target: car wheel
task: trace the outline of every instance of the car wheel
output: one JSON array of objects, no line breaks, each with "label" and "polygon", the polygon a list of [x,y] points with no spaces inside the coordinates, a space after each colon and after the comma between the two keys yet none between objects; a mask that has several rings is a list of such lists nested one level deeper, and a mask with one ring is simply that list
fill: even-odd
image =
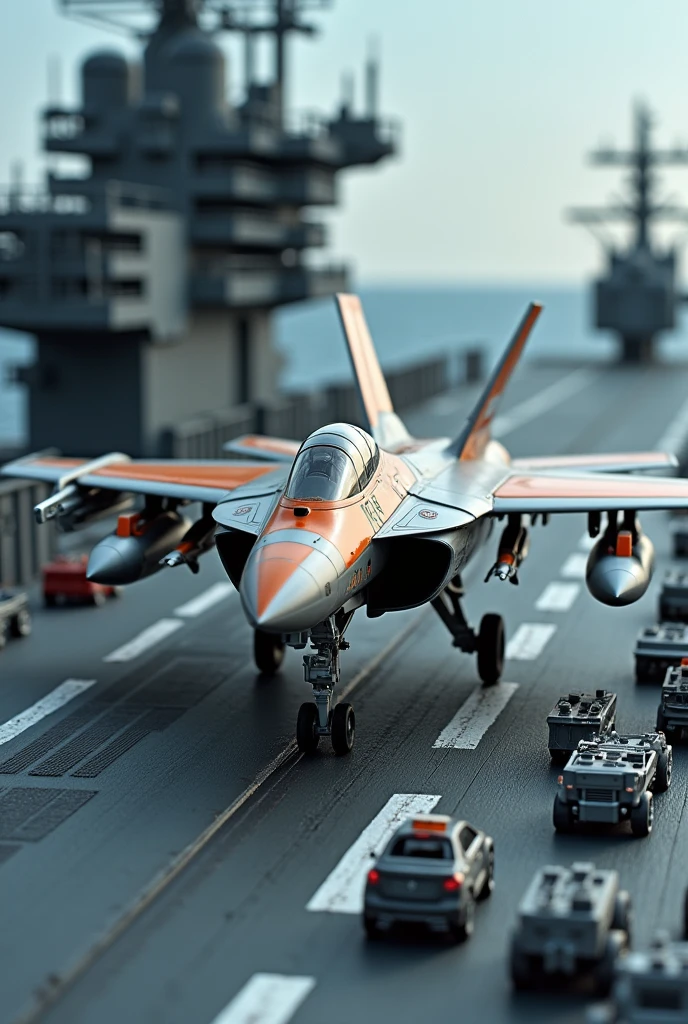
[{"label": "car wheel", "polygon": [[504,619],[498,614],[487,614],[482,617],[477,643],[477,664],[478,674],[484,685],[488,686],[496,684],[501,677],[504,664],[505,634]]},{"label": "car wheel", "polygon": [[520,951],[512,939],[510,958],[510,972],[513,985],[517,991],[524,991],[532,987],[533,981],[533,977],[528,956]]},{"label": "car wheel", "polygon": [[55,607],[56,603],[56,595],[47,593],[43,595],[44,606],[47,608],[51,608]]},{"label": "car wheel", "polygon": [[344,702],[336,705],[333,711],[331,725],[331,740],[334,753],[340,756],[347,754],[351,751],[355,738],[355,715],[352,705]]},{"label": "car wheel", "polygon": [[571,806],[557,796],[554,801],[553,814],[553,825],[555,830],[560,833],[568,833],[572,831],[574,823],[574,819]]},{"label": "car wheel", "polygon": [[366,935],[369,940],[377,940],[380,936],[380,931],[375,917],[369,915],[365,915],[363,920],[364,928]]},{"label": "car wheel", "polygon": [[8,639],[9,634],[8,625],[6,620],[2,619],[0,622],[0,650],[5,647]]},{"label": "car wheel", "polygon": [[660,703],[657,713],[656,724],[656,730],[667,734],[667,719],[663,709],[663,707]]},{"label": "car wheel", "polygon": [[313,754],[318,747],[319,739],[319,734],[317,730],[318,720],[318,712],[314,701],[301,704],[297,718],[296,737],[298,748],[303,754]]},{"label": "car wheel", "polygon": [[646,837],[652,832],[654,814],[652,796],[650,792],[646,792],[641,795],[638,805],[632,808],[630,818],[632,832],[635,837]]},{"label": "car wheel", "polygon": [[26,637],[31,634],[32,626],[31,616],[27,608],[22,608],[13,619],[10,627],[12,635],[16,637]]},{"label": "car wheel", "polygon": [[460,943],[467,941],[473,935],[475,919],[475,901],[471,893],[466,893],[466,904],[464,910],[463,920],[459,924],[451,926],[450,933],[451,937],[455,942]]},{"label": "car wheel", "polygon": [[632,939],[632,908],[631,899],[629,893],[623,890],[618,892],[615,900],[613,917],[611,926],[613,930],[620,931],[626,934],[626,944],[630,947]]},{"label": "car wheel", "polygon": [[477,894],[476,899],[480,901],[486,900],[492,893],[494,889],[494,848],[490,847],[488,855],[487,875],[481,888]]},{"label": "car wheel", "polygon": [[565,765],[570,756],[568,752],[563,750],[550,748],[549,752],[552,764],[558,766]]},{"label": "car wheel", "polygon": [[671,783],[673,758],[673,752],[672,748],[669,744],[666,749],[658,754],[658,759],[657,768],[653,785],[653,791],[657,793],[665,792],[669,787]]},{"label": "car wheel", "polygon": [[613,936],[609,935],[606,942],[604,952],[602,957],[597,964],[595,970],[595,982],[598,994],[601,996],[607,996],[611,990],[614,979],[615,964],[619,953],[619,947]]},{"label": "car wheel", "polygon": [[273,675],[277,673],[283,663],[285,652],[285,645],[278,635],[269,633],[259,630],[254,630],[254,661],[259,672],[265,675]]}]

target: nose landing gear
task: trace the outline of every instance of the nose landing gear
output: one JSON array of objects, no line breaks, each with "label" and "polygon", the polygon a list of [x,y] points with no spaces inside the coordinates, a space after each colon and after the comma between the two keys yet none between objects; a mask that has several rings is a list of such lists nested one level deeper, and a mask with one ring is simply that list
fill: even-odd
[{"label": "nose landing gear", "polygon": [[301,704],[297,720],[296,736],[298,748],[302,753],[311,754],[316,750],[321,736],[330,736],[334,752],[338,755],[348,754],[353,747],[355,736],[355,718],[353,707],[347,703],[341,703],[332,708],[334,691],[340,677],[339,652],[349,646],[341,637],[349,619],[340,630],[332,617],[312,631],[311,641],[316,653],[303,655],[305,681],[311,683],[313,690],[313,701]]}]

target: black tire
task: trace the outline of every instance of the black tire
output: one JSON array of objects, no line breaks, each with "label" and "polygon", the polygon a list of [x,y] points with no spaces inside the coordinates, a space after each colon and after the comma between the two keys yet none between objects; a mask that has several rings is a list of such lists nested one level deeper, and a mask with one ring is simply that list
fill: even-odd
[{"label": "black tire", "polygon": [[611,927],[614,930],[623,932],[626,937],[626,944],[630,947],[632,940],[632,903],[628,891],[620,890],[617,894],[615,901],[613,917]]},{"label": "black tire", "polygon": [[653,785],[653,792],[658,793],[662,793],[667,791],[671,783],[673,759],[673,751],[671,746],[667,744],[667,748],[658,755],[658,759],[657,768]]},{"label": "black tire", "polygon": [[635,837],[646,837],[652,832],[654,812],[651,792],[646,792],[641,795],[640,800],[638,805],[632,808],[630,818],[632,832]]},{"label": "black tire", "polygon": [[489,686],[496,684],[501,677],[504,665],[505,635],[504,621],[500,615],[494,614],[487,614],[482,617],[477,643],[477,664],[478,674],[484,685]]},{"label": "black tire", "polygon": [[656,730],[667,734],[667,719],[662,706],[661,703],[658,708],[656,722]]},{"label": "black tire", "polygon": [[467,892],[463,918],[461,923],[451,926],[450,931],[450,936],[455,943],[462,943],[468,941],[473,936],[475,921],[475,901],[471,893]]},{"label": "black tire", "polygon": [[510,956],[510,972],[513,986],[516,991],[525,991],[532,987],[533,983],[533,977],[528,956],[517,949],[514,941],[512,941]]},{"label": "black tire", "polygon": [[272,634],[259,630],[254,630],[254,660],[259,673],[266,675],[273,675],[278,672],[284,659],[285,645],[278,635]]},{"label": "black tire", "polygon": [[488,857],[488,874],[480,890],[475,896],[478,901],[483,901],[490,897],[494,889],[494,848],[490,846]]},{"label": "black tire", "polygon": [[352,705],[345,702],[336,705],[333,711],[331,723],[331,741],[334,752],[339,756],[347,755],[352,749],[355,738],[355,715]]},{"label": "black tire", "polygon": [[3,619],[0,619],[0,650],[2,650],[6,645],[9,636],[9,632],[7,620]]},{"label": "black tire", "polygon": [[11,634],[15,637],[19,638],[29,636],[32,630],[32,625],[31,616],[27,608],[22,608],[11,621],[10,626]]},{"label": "black tire", "polygon": [[312,702],[307,702],[302,704],[299,710],[297,721],[296,734],[297,746],[302,753],[309,755],[314,753],[318,747],[319,739],[319,733],[317,732],[318,714],[316,705]]},{"label": "black tire", "polygon": [[553,765],[560,766],[565,765],[568,760],[570,755],[568,751],[550,748],[549,751],[550,757]]},{"label": "black tire", "polygon": [[563,833],[570,833],[573,829],[574,823],[574,819],[571,806],[557,796],[554,801],[553,814],[553,825],[556,832]]},{"label": "black tire", "polygon": [[612,935],[608,936],[603,955],[597,964],[595,970],[595,981],[597,992],[602,997],[607,996],[611,990],[614,979],[614,971],[617,958],[619,951],[618,945]]},{"label": "black tire", "polygon": [[377,919],[369,915],[364,915],[363,922],[365,932],[368,939],[372,941],[379,939],[380,935],[380,931],[377,923]]},{"label": "black tire", "polygon": [[45,608],[51,608],[55,607],[56,603],[56,594],[44,594],[43,600]]}]

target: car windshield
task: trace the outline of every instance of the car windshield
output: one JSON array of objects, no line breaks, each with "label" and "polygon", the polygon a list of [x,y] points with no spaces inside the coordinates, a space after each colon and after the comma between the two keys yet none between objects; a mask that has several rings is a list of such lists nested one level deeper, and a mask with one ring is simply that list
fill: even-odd
[{"label": "car windshield", "polygon": [[447,839],[423,839],[404,837],[397,840],[390,851],[390,856],[411,857],[433,859],[454,860],[451,844]]},{"label": "car windshield", "polygon": [[343,450],[332,446],[319,445],[304,449],[296,458],[286,491],[286,497],[296,500],[307,501],[334,501],[344,499],[358,492],[359,488],[358,476],[351,460]]}]

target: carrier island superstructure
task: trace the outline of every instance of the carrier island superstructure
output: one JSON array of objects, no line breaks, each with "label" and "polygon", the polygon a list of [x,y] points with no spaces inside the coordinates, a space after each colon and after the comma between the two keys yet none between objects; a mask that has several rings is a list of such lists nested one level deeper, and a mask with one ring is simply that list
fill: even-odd
[{"label": "carrier island superstructure", "polygon": [[[119,448],[133,455],[158,455],[164,428],[208,410],[268,399],[275,389],[278,361],[271,342],[271,319],[274,308],[346,288],[346,267],[308,264],[307,251],[326,244],[324,225],[304,214],[309,208],[336,204],[337,177],[344,168],[373,164],[396,151],[396,126],[377,115],[378,68],[371,58],[365,68],[365,110],[357,117],[347,95],[332,118],[312,114],[296,120],[285,104],[287,37],[315,32],[306,16],[326,4],[321,0],[61,0],[64,13],[128,26],[145,43],[140,66],[109,47],[89,55],[81,67],[81,101],[74,109],[53,101],[42,112],[44,152],[86,157],[87,176],[51,172],[38,193],[14,184],[4,193],[0,213],[0,325],[31,333],[37,338],[35,363],[18,371],[18,379],[28,387],[28,441],[33,451],[49,445],[86,455]],[[227,58],[216,37],[223,30],[242,34],[244,42],[242,99],[234,104],[229,99]],[[258,82],[255,56],[257,45],[270,47],[271,71]]]}]

